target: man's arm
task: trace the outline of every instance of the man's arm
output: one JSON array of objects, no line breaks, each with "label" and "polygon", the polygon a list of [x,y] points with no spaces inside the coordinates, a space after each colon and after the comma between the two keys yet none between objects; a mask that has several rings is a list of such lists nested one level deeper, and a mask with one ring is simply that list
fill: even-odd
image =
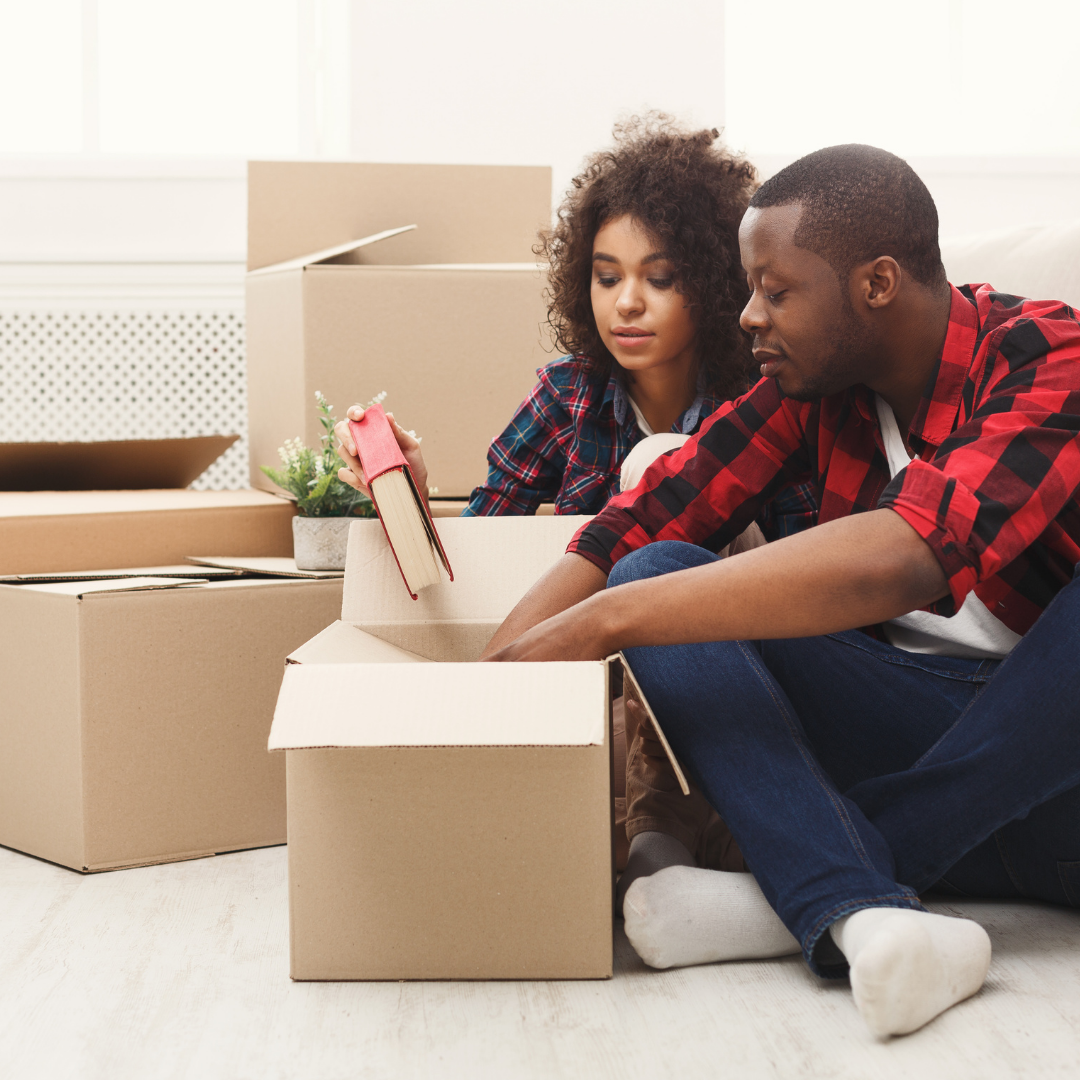
[{"label": "man's arm", "polygon": [[570,553],[565,555],[526,593],[500,627],[480,658],[486,659],[539,623],[570,608],[605,588],[608,576],[585,557]]},{"label": "man's arm", "polygon": [[604,573],[580,557],[566,556],[521,600],[491,643],[485,658],[500,661],[596,660],[625,647],[715,641],[813,636],[879,623],[927,605],[949,592],[947,578],[929,545],[897,514],[889,510],[876,510],[832,522],[715,563],[602,591]]}]

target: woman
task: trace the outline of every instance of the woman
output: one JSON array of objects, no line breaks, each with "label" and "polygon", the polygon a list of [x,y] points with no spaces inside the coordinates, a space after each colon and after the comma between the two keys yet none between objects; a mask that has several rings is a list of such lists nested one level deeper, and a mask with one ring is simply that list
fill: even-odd
[{"label": "woman", "polygon": [[[717,130],[686,131],[661,114],[617,126],[615,147],[592,156],[564,199],[555,227],[543,235],[535,251],[549,261],[549,322],[564,356],[540,368],[538,383],[488,450],[488,480],[474,490],[464,516],[534,513],[541,503],[553,502],[557,514],[595,514],[620,488],[620,473],[635,447],[650,439],[631,459],[624,489],[633,485],[653,458],[683,442],[719,404],[748,390],[752,365],[749,341],[737,323],[748,294],[738,250],[738,225],[756,185],[754,167],[719,144]],[[812,524],[816,508],[807,488],[782,492],[758,520],[766,539],[776,539]],[[422,492],[427,489],[427,471],[418,442],[394,422],[395,433]],[[346,422],[336,428],[348,467],[339,472],[342,481],[366,491]],[[363,408],[353,405],[347,416],[359,420]]]},{"label": "woman", "polygon": [[[717,130],[685,131],[664,115],[636,118],[615,129],[615,147],[592,156],[562,202],[555,227],[542,235],[535,252],[549,261],[549,322],[564,356],[539,369],[537,384],[488,451],[488,480],[473,492],[464,516],[533,514],[542,502],[553,502],[556,514],[595,514],[617,491],[633,488],[654,458],[681,445],[716,407],[750,388],[752,364],[749,340],[738,324],[749,295],[738,247],[738,226],[756,185],[754,167],[719,144]],[[620,897],[633,879],[674,858],[716,869],[741,870],[744,863],[726,828],[697,791],[691,799],[672,798],[673,777],[632,702],[625,742],[620,708],[615,714],[616,813],[625,819],[634,847],[627,849],[627,834],[617,828]],[[808,486],[783,491],[727,553],[794,533],[814,523],[817,506]],[[367,491],[346,421],[336,425],[345,467],[338,474],[349,485]],[[389,418],[421,492],[427,490],[427,471],[418,441]],[[348,418],[361,420],[364,409],[353,405]],[[621,764],[629,747],[629,773]]]}]

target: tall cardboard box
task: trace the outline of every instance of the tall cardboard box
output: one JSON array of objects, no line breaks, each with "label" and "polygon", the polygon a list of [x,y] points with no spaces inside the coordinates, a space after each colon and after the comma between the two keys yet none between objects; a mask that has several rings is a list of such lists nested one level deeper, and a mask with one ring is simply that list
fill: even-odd
[{"label": "tall cardboard box", "polygon": [[341,621],[292,654],[285,671],[269,745],[287,757],[291,971],[293,979],[604,978],[612,974],[612,837],[610,720],[612,663],[477,664],[477,657],[517,600],[563,552],[581,517],[446,519],[438,527],[456,576],[410,600],[378,521],[357,521],[351,528]]},{"label": "tall cardboard box", "polygon": [[[246,329],[252,485],[269,486],[258,466],[277,462],[277,447],[297,435],[313,446],[320,435],[313,397],[320,390],[342,415],[348,405],[387,390],[387,408],[422,436],[431,480],[442,498],[465,498],[486,476],[486,450],[535,383],[535,371],[554,356],[547,327],[543,277],[531,249],[539,229],[550,223],[550,169],[534,167],[253,162],[248,166],[249,232]],[[364,238],[410,224],[416,228],[338,255],[332,252]]]},{"label": "tall cardboard box", "polygon": [[167,861],[284,842],[286,833],[284,768],[279,756],[266,754],[266,744],[285,655],[336,619],[341,605],[342,580],[234,579],[187,585],[182,578],[145,577],[0,586],[0,844],[88,872]]}]

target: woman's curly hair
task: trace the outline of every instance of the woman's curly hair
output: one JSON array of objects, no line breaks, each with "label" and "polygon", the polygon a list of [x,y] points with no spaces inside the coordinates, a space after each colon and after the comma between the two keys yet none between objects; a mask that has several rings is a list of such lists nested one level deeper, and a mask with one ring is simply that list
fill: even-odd
[{"label": "woman's curly hair", "polygon": [[742,394],[749,386],[752,367],[749,339],[739,326],[739,316],[750,295],[739,257],[738,225],[757,185],[755,167],[720,144],[717,129],[688,131],[664,113],[653,113],[615,125],[615,147],[593,154],[561,204],[555,226],[542,234],[534,252],[549,261],[548,320],[559,348],[583,360],[596,374],[610,374],[616,363],[599,334],[592,311],[591,294],[593,244],[597,231],[609,220],[630,214],[652,233],[674,265],[675,288],[699,309],[697,340],[703,383],[711,393],[728,398]]}]

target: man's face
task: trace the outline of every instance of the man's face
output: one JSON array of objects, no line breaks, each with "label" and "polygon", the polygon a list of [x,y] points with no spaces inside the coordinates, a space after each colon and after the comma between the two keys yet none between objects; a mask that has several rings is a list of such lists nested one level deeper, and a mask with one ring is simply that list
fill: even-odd
[{"label": "man's face", "polygon": [[741,327],[753,336],[753,354],[763,376],[775,378],[784,394],[797,400],[810,401],[839,392],[863,380],[872,351],[869,328],[857,318],[851,300],[832,267],[818,255],[795,245],[794,238],[801,211],[800,203],[746,211],[740,227],[740,250],[752,295],[741,316]]}]

